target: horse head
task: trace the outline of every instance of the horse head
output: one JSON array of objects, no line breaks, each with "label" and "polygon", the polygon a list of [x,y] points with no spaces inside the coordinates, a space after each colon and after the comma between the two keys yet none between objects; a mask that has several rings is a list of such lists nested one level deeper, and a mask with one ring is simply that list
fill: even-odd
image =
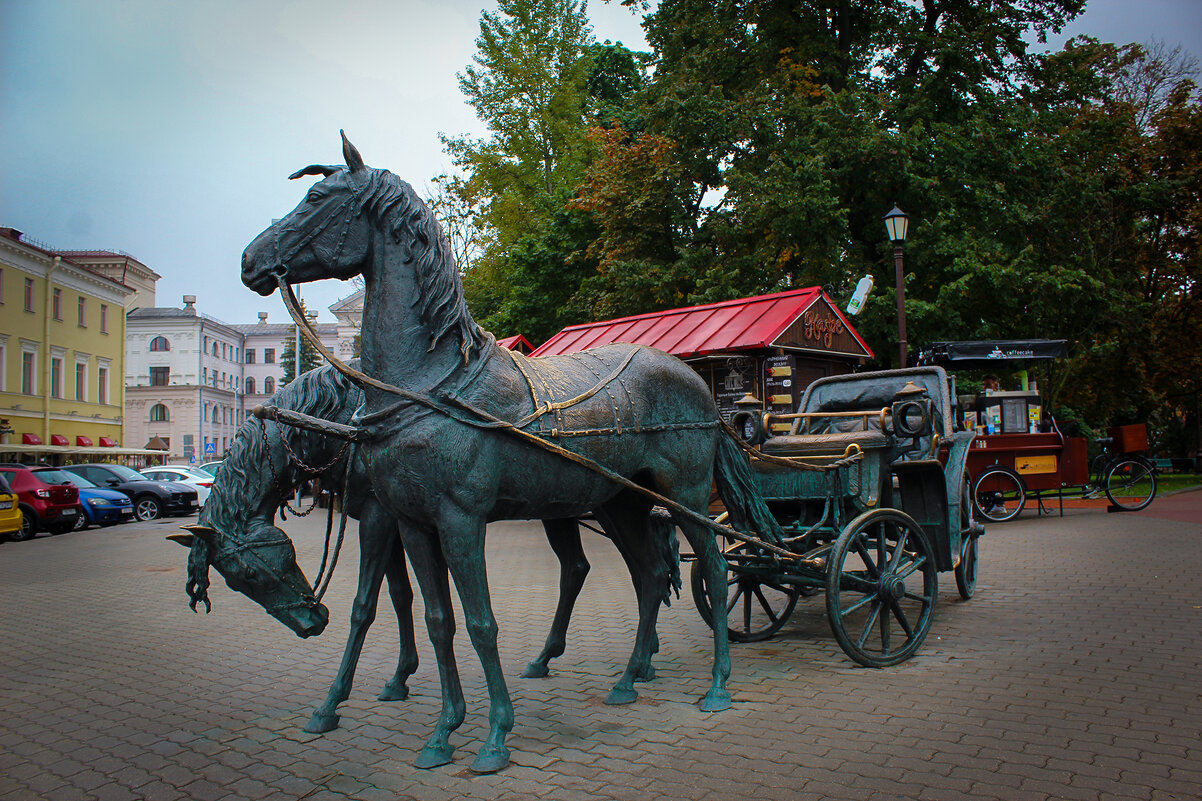
[{"label": "horse head", "polygon": [[216,567],[230,588],[242,593],[262,606],[270,614],[303,638],[320,634],[328,623],[328,610],[318,601],[310,584],[297,564],[295,550],[285,533],[266,520],[252,520],[239,537],[204,525],[183,527],[190,533],[171,535],[170,539],[190,548],[188,591],[194,612],[198,603],[204,603],[207,612],[211,607],[207,594],[209,566]]},{"label": "horse head", "polygon": [[264,296],[270,295],[282,280],[292,284],[328,278],[348,279],[360,273],[369,259],[373,232],[365,206],[369,201],[376,174],[384,171],[367,168],[358,152],[342,132],[345,166],[310,165],[291,175],[292,180],[308,175],[321,175],[323,179],[311,187],[302,202],[289,214],[266,229],[244,251],[242,262],[242,280],[247,287]]}]

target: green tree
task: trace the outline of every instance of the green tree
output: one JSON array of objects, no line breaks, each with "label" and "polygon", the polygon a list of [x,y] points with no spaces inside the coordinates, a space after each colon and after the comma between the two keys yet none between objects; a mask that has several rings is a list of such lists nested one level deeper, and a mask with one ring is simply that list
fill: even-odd
[{"label": "green tree", "polygon": [[[283,372],[280,383],[281,387],[291,382],[296,376],[296,351],[297,327],[294,323],[290,328],[290,332],[285,342],[280,358],[280,362]],[[304,373],[321,366],[323,360],[320,354],[303,334],[300,338],[300,374]],[[309,320],[316,322],[316,315],[311,315],[302,299],[301,304],[302,311]]]}]

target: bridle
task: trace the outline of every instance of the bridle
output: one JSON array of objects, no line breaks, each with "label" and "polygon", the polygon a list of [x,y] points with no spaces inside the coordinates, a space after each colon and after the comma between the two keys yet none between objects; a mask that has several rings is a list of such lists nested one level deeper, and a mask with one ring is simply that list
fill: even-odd
[{"label": "bridle", "polygon": [[[273,265],[270,271],[279,279],[286,277],[288,272],[287,263],[325,231],[344,209],[348,209],[339,235],[335,252],[331,262],[336,264],[344,247],[346,237],[353,220],[363,212],[362,196],[364,190],[371,181],[364,181],[362,187],[356,187],[350,177],[354,174],[347,169],[347,184],[350,194],[326,219],[302,237],[286,254],[281,252],[281,235],[285,228],[281,223],[276,225],[273,247]],[[289,233],[295,229],[288,228]]]},{"label": "bridle", "polygon": [[[285,536],[273,539],[242,542],[236,542],[228,546],[217,549],[210,555],[209,562],[215,566],[219,561],[227,558],[234,560],[240,569],[240,574],[261,569],[300,598],[299,601],[264,606],[269,615],[296,608],[317,608],[321,598],[277,572],[270,563],[257,552],[262,548],[284,546],[292,547],[292,541]],[[249,564],[243,557],[244,553],[250,555],[257,561],[258,565]]]}]

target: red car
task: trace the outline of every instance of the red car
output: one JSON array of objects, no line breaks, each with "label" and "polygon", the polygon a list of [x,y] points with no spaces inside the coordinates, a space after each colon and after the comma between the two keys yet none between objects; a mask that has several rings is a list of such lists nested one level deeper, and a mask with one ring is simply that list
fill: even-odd
[{"label": "red car", "polygon": [[0,464],[0,472],[18,498],[23,521],[21,530],[8,536],[17,541],[31,539],[39,530],[46,530],[55,535],[73,530],[81,511],[78,489],[71,484],[46,484],[26,465],[11,463]]}]

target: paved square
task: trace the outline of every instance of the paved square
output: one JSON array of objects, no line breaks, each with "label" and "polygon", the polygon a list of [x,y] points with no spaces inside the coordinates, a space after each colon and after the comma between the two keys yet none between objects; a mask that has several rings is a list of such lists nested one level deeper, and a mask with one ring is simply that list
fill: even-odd
[{"label": "paved square", "polygon": [[[608,707],[600,703],[629,656],[636,616],[632,587],[616,550],[601,537],[585,534],[592,569],[570,630],[568,650],[545,680],[521,680],[517,674],[542,645],[558,593],[558,566],[537,524],[512,523],[490,526],[488,560],[502,656],[516,708],[512,767],[497,776],[474,776],[466,770],[487,729],[487,705],[478,663],[461,628],[455,642],[469,707],[453,765],[425,772],[411,767],[439,712],[437,674],[416,603],[421,661],[407,701],[383,703],[374,698],[396,666],[396,623],[385,603],[368,638],[352,698],[341,707],[341,729],[317,737],[301,730],[332,679],[344,646],[357,563],[353,528],[327,600],[333,621],[320,639],[300,640],[213,574],[213,614],[192,614],[185,603],[185,550],[163,539],[181,520],[139,524],[0,545],[0,799],[455,799],[459,798],[634,799],[1197,799],[1202,785],[1202,581],[1202,491],[1169,498],[1172,520],[1156,515],[1162,499],[1137,516],[1082,510],[991,526],[982,543],[977,598],[959,602],[950,574],[941,575],[940,601],[930,636],[916,658],[894,669],[864,670],[843,657],[827,627],[820,598],[803,601],[784,632],[771,642],[732,646],[734,709],[708,716],[695,705],[709,685],[711,642],[687,592],[661,613],[657,675],[631,707]],[[322,520],[287,522],[308,571],[320,561]]]}]

